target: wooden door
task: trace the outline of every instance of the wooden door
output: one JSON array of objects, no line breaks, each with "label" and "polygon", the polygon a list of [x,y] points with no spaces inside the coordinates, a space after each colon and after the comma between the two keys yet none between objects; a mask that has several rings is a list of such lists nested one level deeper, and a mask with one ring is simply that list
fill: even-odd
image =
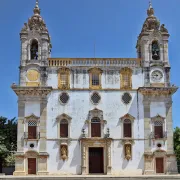
[{"label": "wooden door", "polygon": [[36,126],[28,126],[28,139],[36,139],[37,138],[36,135]]},{"label": "wooden door", "polygon": [[104,165],[103,158],[104,160],[103,155],[103,148],[89,148],[89,173],[104,173]]},{"label": "wooden door", "polygon": [[156,158],[156,173],[164,173],[164,158]]},{"label": "wooden door", "polygon": [[91,136],[94,137],[101,137],[101,124],[99,123],[91,123]]},{"label": "wooden door", "polygon": [[36,174],[36,158],[28,158],[28,174]]}]

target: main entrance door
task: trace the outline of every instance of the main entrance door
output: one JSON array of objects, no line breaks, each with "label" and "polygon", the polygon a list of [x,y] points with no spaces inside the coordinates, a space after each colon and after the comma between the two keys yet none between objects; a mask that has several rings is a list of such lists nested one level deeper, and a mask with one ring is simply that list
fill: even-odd
[{"label": "main entrance door", "polygon": [[156,173],[164,173],[164,159],[162,158],[156,158]]},{"label": "main entrance door", "polygon": [[28,174],[36,174],[36,158],[28,158]]},{"label": "main entrance door", "polygon": [[103,148],[89,148],[89,173],[104,173],[104,165],[103,158],[104,160],[103,155]]}]

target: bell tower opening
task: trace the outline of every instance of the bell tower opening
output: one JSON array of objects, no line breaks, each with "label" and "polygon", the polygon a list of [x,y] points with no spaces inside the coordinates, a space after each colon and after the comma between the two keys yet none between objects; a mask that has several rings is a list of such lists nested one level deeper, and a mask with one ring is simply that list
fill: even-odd
[{"label": "bell tower opening", "polygon": [[33,38],[31,45],[30,52],[31,50],[31,60],[38,60],[38,41],[34,39]]}]

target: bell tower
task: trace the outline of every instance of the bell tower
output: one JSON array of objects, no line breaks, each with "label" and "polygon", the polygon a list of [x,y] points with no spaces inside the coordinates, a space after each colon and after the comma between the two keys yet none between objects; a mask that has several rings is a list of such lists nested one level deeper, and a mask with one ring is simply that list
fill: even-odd
[{"label": "bell tower", "polygon": [[34,14],[30,19],[29,17],[28,23],[24,23],[24,27],[22,29],[20,33],[21,47],[21,52],[20,73],[20,86],[46,86],[47,75],[46,71],[48,64],[48,59],[46,58],[49,58],[51,53],[51,47],[52,49],[49,33],[45,23],[43,19],[40,14],[41,14],[41,11],[39,7],[39,3],[38,0],[36,0],[36,4],[34,10],[33,9]]},{"label": "bell tower", "polygon": [[144,79],[144,86],[148,86],[147,87],[151,86],[166,87],[170,86],[170,80],[169,76],[170,68],[168,53],[168,42],[169,34],[167,29],[166,29],[164,24],[160,25],[160,22],[155,15],[151,2],[150,1],[149,6],[149,7],[147,11],[147,17],[144,23],[140,34],[138,37],[137,46],[136,45],[137,51],[137,56],[142,59],[142,63],[144,71],[145,76]]}]

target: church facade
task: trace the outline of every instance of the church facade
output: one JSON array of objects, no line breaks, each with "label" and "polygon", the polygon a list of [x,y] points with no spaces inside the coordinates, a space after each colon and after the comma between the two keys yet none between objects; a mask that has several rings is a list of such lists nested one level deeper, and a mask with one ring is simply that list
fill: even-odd
[{"label": "church facade", "polygon": [[113,175],[132,174],[168,174],[177,173],[176,159],[173,148],[172,96],[178,88],[170,84],[170,66],[168,54],[168,40],[169,36],[168,31],[162,23],[162,26],[154,14],[154,10],[151,3],[147,11],[147,17],[144,23],[137,42],[137,58],[51,58],[51,51],[52,46],[50,36],[44,20],[40,14],[40,9],[37,1],[34,10],[34,14],[23,27],[20,34],[21,45],[20,78],[19,85],[13,84],[12,88],[18,97],[18,132],[17,143],[16,164],[14,175],[27,175],[31,174],[42,175],[60,175],[64,174],[68,175],[109,174]]}]

